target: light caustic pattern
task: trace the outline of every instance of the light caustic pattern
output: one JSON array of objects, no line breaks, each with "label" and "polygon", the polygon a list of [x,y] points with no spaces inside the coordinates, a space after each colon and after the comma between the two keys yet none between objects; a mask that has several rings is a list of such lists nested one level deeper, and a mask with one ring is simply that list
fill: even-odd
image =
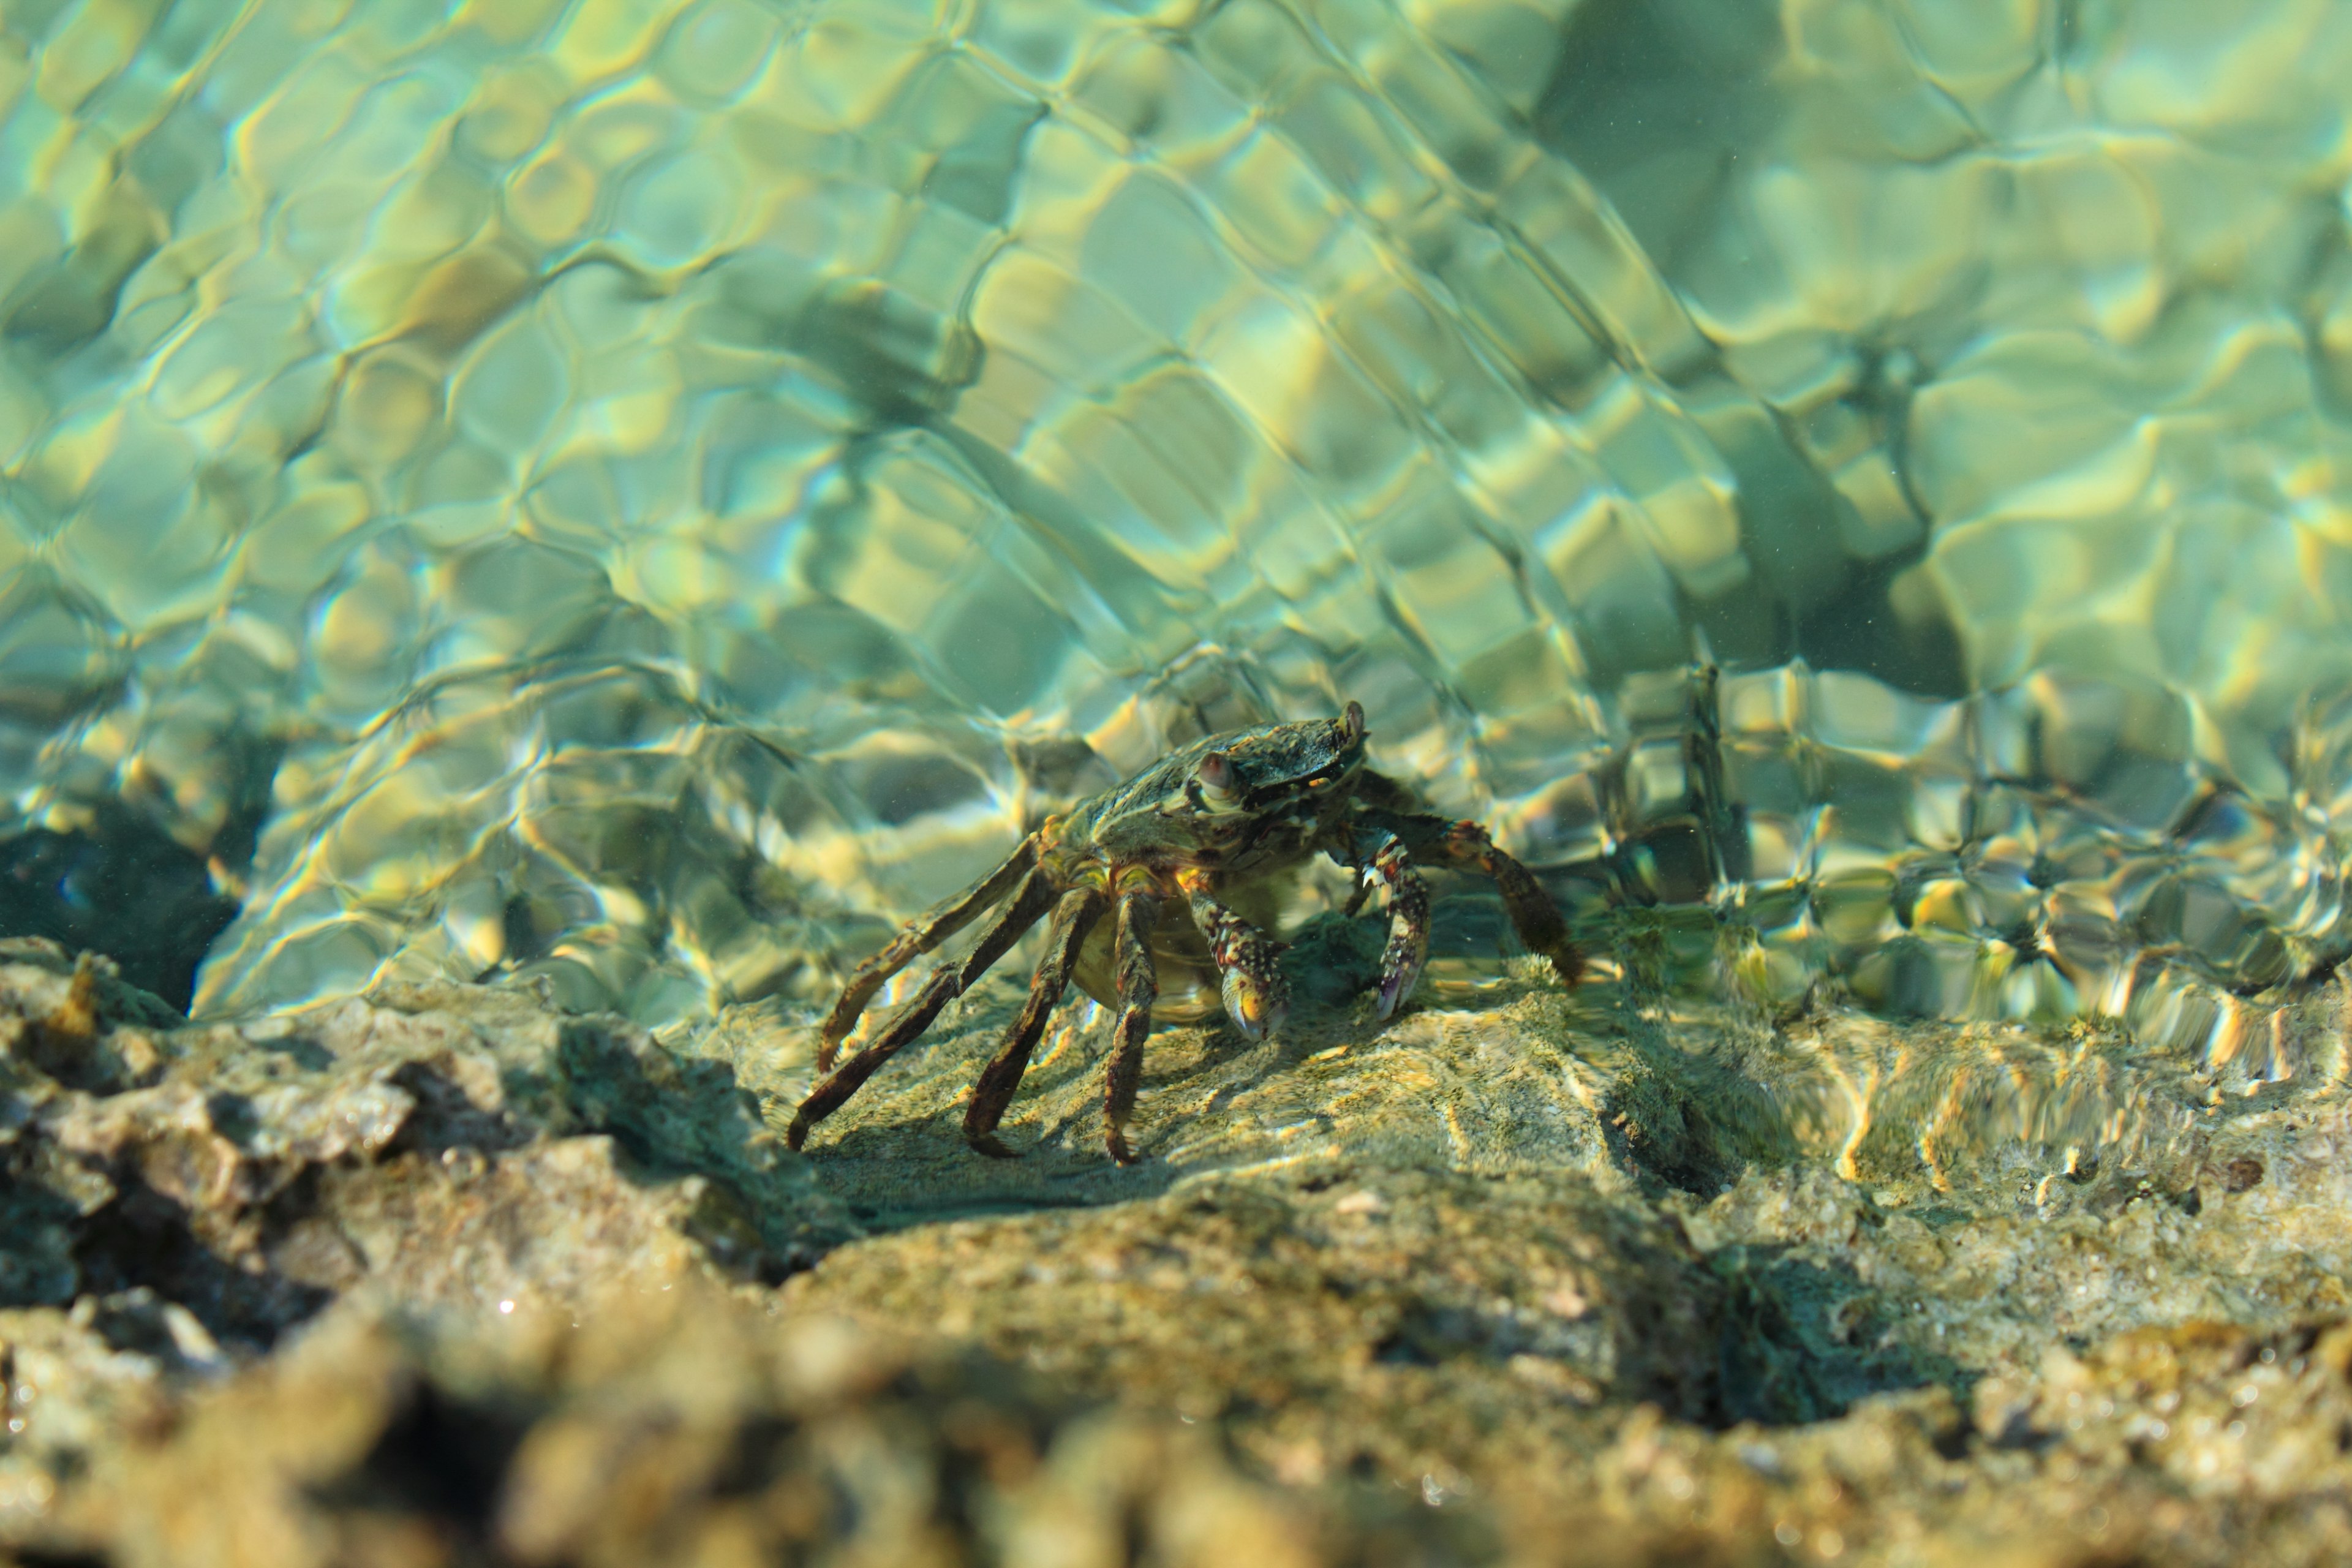
[{"label": "light caustic pattern", "polygon": [[[2263,1033],[2252,1002],[2340,952],[2352,665],[2352,246],[2346,243],[2352,10],[2332,0],[2044,5],[1909,0],[947,0],[14,1],[0,11],[0,783],[13,822],[67,825],[120,795],[206,850],[258,770],[275,787],[242,918],[205,969],[199,1009],[235,1011],[343,994],[381,976],[538,972],[567,1000],[666,1019],[764,992],[814,998],[903,915],[999,857],[1030,817],[1209,726],[1367,706],[1378,761],[1597,901],[1655,911],[1643,942],[1784,998],[1827,972],[1877,1005],[1970,1017],[2105,1013],[2196,1050]],[[1726,671],[1695,701],[1687,667]]]}]

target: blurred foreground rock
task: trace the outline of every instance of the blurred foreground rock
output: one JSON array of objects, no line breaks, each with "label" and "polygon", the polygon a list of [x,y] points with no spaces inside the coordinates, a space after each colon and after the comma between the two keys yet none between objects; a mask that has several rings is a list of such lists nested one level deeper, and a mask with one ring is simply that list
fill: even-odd
[{"label": "blurred foreground rock", "polygon": [[2324,1563],[2352,1553],[2352,1127],[2323,1042],[2343,1038],[2338,999],[2315,993],[2283,1025],[2315,1041],[2302,1079],[2247,1087],[2080,1030],[1891,1026],[1826,1005],[1781,1018],[1663,1001],[1606,978],[1573,995],[1516,982],[1374,1028],[1343,993],[1306,1004],[1276,1043],[1192,1028],[1155,1037],[1131,1170],[1101,1158],[1095,1116],[1099,1030],[1069,1014],[1006,1123],[1022,1161],[982,1162],[954,1138],[959,1102],[1018,990],[1004,980],[967,999],[793,1157],[772,1133],[807,1083],[807,1028],[765,1007],[656,1038],[514,988],[394,989],[310,1015],[194,1028],[99,961],[0,943],[0,1545],[32,1561],[134,1564],[856,1563]]},{"label": "blurred foreground rock", "polygon": [[1114,1564],[1141,1547],[1158,1561],[1305,1564],[1323,1561],[1335,1540],[1432,1540],[1438,1524],[1392,1504],[1393,1527],[1340,1521],[1308,1499],[1242,1477],[1211,1432],[1136,1414],[1087,1413],[1001,1364],[966,1353],[916,1352],[824,1318],[782,1320],[742,1296],[696,1284],[614,1296],[576,1326],[545,1310],[440,1327],[335,1308],[285,1352],[192,1404],[168,1440],[135,1441],[108,1454],[61,1515],[61,1538],[129,1563],[170,1565],[501,1563],[607,1565],[824,1561],[920,1565],[975,1561]]}]

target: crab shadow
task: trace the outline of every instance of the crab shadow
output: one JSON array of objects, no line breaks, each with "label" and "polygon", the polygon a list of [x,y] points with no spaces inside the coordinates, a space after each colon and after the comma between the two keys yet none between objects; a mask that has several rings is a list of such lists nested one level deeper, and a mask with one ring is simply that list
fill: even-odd
[{"label": "crab shadow", "polygon": [[805,1151],[817,1181],[863,1224],[879,1230],[1045,1209],[1096,1206],[1153,1198],[1190,1178],[1238,1162],[1213,1136],[1236,1106],[1333,1042],[1363,1032],[1349,1012],[1355,999],[1376,981],[1384,921],[1319,919],[1293,941],[1284,963],[1295,997],[1289,1021],[1273,1038],[1251,1041],[1223,1017],[1157,1029],[1147,1046],[1139,1100],[1128,1132],[1139,1159],[1122,1167],[1105,1150],[1102,1111],[1108,1013],[1079,1003],[1055,1016],[998,1133],[1013,1158],[982,1156],[966,1145],[961,1126],[971,1090],[1021,1005],[1025,987],[1002,969],[956,1015],[899,1054],[814,1134]]},{"label": "crab shadow", "polygon": [[921,1079],[863,1119],[842,1115],[840,1131],[823,1130],[806,1151],[820,1185],[845,1203],[857,1221],[877,1231],[1054,1208],[1092,1207],[1157,1197],[1199,1171],[1194,1163],[1167,1157],[1184,1130],[1158,1112],[1157,1100],[1191,1101],[1184,1118],[1193,1121],[1284,1070],[1296,1054],[1276,1042],[1250,1042],[1226,1026],[1163,1030],[1147,1056],[1141,1106],[1129,1131],[1139,1158],[1124,1167],[1110,1159],[1103,1142],[1100,1079],[1106,1030],[1093,1029],[1029,1077],[999,1133],[1012,1157],[984,1156],[965,1143],[961,1123],[969,1090],[996,1044],[996,1031],[982,1029],[937,1044]]},{"label": "crab shadow", "polygon": [[[1375,1019],[1368,993],[1377,980],[1386,921],[1329,914],[1296,932],[1284,963],[1294,999],[1287,1023],[1273,1039],[1249,1041],[1223,1019],[1159,1029],[1146,1051],[1142,1092],[1128,1132],[1141,1160],[1121,1168],[1104,1151],[1101,1107],[1108,1015],[1081,1005],[1056,1016],[1000,1131],[1018,1159],[991,1159],[971,1151],[961,1134],[965,1106],[1026,989],[1003,975],[898,1056],[817,1131],[807,1151],[817,1182],[868,1226],[893,1229],[946,1219],[1148,1200],[1193,1180],[1300,1169],[1321,1162],[1497,1174],[1581,1171],[1608,1184],[1627,1178],[1648,1198],[1715,1199],[1748,1175],[1816,1165],[1835,1155],[1842,1138],[1823,1132],[1848,1112],[1843,1084],[1755,1008],[1668,998],[1602,930],[1593,948],[1619,958],[1569,991],[1545,972],[1488,973],[1473,994],[1431,984],[1392,1019]],[[1501,949],[1501,916],[1474,897],[1455,900],[1451,930],[1441,921],[1432,965]],[[1871,1145],[1883,1175],[1904,1175],[1905,1148]]]}]

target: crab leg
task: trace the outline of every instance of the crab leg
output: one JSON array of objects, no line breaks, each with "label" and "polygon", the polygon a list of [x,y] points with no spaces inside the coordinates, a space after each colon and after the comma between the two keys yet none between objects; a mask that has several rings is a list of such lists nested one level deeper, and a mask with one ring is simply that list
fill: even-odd
[{"label": "crab leg", "polygon": [[1276,963],[1282,947],[1209,895],[1205,877],[1195,871],[1180,872],[1179,886],[1188,895],[1192,916],[1223,976],[1222,995],[1229,1016],[1246,1038],[1257,1040],[1277,1028],[1286,1015],[1289,1000],[1286,984]]},{"label": "crab leg", "polygon": [[915,996],[892,1016],[866,1046],[819,1082],[798,1109],[787,1132],[788,1146],[800,1150],[812,1126],[841,1107],[884,1063],[929,1027],[943,1006],[974,983],[1008,951],[1053,902],[1054,884],[1044,869],[1031,868],[1023,879],[1010,906],[992,923],[961,963],[944,963],[936,967]]},{"label": "crab leg", "polygon": [[936,906],[910,924],[888,944],[856,968],[821,1031],[816,1064],[821,1072],[831,1069],[841,1043],[856,1025],[873,995],[894,975],[919,956],[932,950],[993,905],[1003,900],[1034,864],[1038,838],[1033,834],[999,867],[961,893]]},{"label": "crab leg", "polygon": [[1418,980],[1427,958],[1430,932],[1430,902],[1426,884],[1414,868],[1401,840],[1392,833],[1383,835],[1381,844],[1363,866],[1363,879],[1359,893],[1377,882],[1386,890],[1391,932],[1382,956],[1376,1015],[1381,1021],[1390,1018]]},{"label": "crab leg", "polygon": [[1106,1072],[1105,1117],[1106,1145],[1112,1158],[1123,1165],[1135,1159],[1124,1137],[1124,1128],[1131,1115],[1139,1082],[1145,1043],[1150,1030],[1152,1007],[1157,993],[1157,979],[1148,940],[1160,914],[1160,900],[1155,889],[1133,889],[1120,896],[1115,945],[1120,1010],[1113,1032],[1114,1043]]},{"label": "crab leg", "polygon": [[1494,879],[1519,938],[1528,950],[1549,959],[1560,980],[1572,987],[1580,976],[1583,960],[1556,905],[1525,866],[1494,845],[1486,831],[1476,823],[1425,814],[1410,814],[1374,809],[1362,812],[1358,817],[1370,842],[1381,843],[1382,837],[1420,857],[1424,862],[1479,872]]},{"label": "crab leg", "polygon": [[964,1135],[969,1145],[982,1153],[1008,1158],[1013,1153],[994,1137],[994,1131],[1016,1089],[1048,1017],[1059,1001],[1086,936],[1104,911],[1108,900],[1100,889],[1081,886],[1065,893],[1055,909],[1046,941],[1046,952],[1035,971],[1028,1001],[975,1087],[964,1121]]},{"label": "crab leg", "polygon": [[1477,870],[1494,879],[1519,937],[1529,951],[1548,958],[1561,983],[1574,987],[1582,973],[1582,958],[1556,904],[1526,867],[1496,846],[1485,829],[1474,821],[1456,821],[1433,847],[1443,858],[1455,866]]}]

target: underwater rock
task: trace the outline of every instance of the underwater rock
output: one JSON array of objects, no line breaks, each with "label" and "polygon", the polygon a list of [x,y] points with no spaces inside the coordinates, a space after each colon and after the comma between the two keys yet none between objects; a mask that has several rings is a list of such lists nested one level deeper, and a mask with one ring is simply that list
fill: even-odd
[{"label": "underwater rock", "polygon": [[[971,1161],[955,1135],[961,1103],[1014,1001],[982,994],[885,1072],[809,1146],[818,1178],[877,1229],[785,1284],[784,1303],[974,1340],[1082,1392],[1216,1420],[1264,1473],[1307,1489],[1370,1475],[1496,1532],[1480,1561],[2231,1562],[2248,1551],[2317,1562],[2352,1543],[2352,1516],[2332,1510],[2346,1385],[2311,1370],[2352,1302],[2352,1167],[2339,1058],[2344,997],[2322,987],[2279,1015],[2277,1031],[2311,1043],[2308,1076],[2261,1080],[2076,1026],[1894,1024],[1825,1000],[1788,1016],[1672,998],[1608,976],[1567,997],[1539,980],[1370,1028],[1360,1006],[1302,1005],[1284,1042],[1249,1046],[1213,1029],[1155,1035],[1136,1137],[1156,1158],[1121,1172],[1095,1153],[1097,1062],[1082,1025],[1044,1054],[1008,1124],[1024,1160]],[[2305,1346],[2273,1436],[2159,1452],[2127,1418],[2155,1395],[2087,1392],[2149,1334],[2242,1344],[2241,1363]],[[2227,1434],[2228,1356],[2203,1361],[2211,1431]],[[786,1032],[767,1069],[783,1104],[802,1047]]]},{"label": "underwater rock", "polygon": [[196,972],[214,941],[238,915],[238,904],[216,890],[204,858],[192,852],[146,819],[118,805],[97,809],[90,827],[62,832],[36,827],[0,840],[0,938],[46,938],[76,948],[106,951],[130,981],[176,1008],[186,1008],[194,994]]},{"label": "underwater rock", "polygon": [[168,1029],[169,1011],[115,980],[102,959],[70,963],[47,943],[0,944],[0,1045],[5,1045],[7,1196],[0,1215],[10,1266],[0,1277],[0,1305],[42,1305],[144,1288],[185,1308],[215,1337],[257,1352],[341,1291],[370,1279],[410,1300],[479,1302],[533,1289],[567,1297],[601,1281],[571,1260],[616,1250],[640,1255],[658,1237],[745,1273],[780,1275],[851,1231],[782,1154],[715,1064],[680,1064],[625,1024],[557,1015],[527,992],[398,987],[299,1018]]}]

